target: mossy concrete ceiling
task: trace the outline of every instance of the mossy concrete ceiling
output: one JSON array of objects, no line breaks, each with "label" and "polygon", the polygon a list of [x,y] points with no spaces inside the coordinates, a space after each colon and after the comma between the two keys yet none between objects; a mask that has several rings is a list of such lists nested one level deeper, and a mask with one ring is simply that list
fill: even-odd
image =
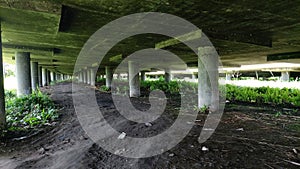
[{"label": "mossy concrete ceiling", "polygon": [[[12,62],[15,51],[24,51],[31,52],[31,57],[45,67],[64,73],[71,73],[77,56],[85,42],[93,33],[104,25],[122,16],[133,13],[154,11],[168,13],[184,18],[199,27],[210,39],[219,52],[223,64],[230,66],[281,61],[295,63],[300,63],[300,44],[300,1],[267,0],[263,1],[217,0],[212,1],[202,0],[112,0],[45,0],[41,1],[17,0],[0,0],[0,18],[2,26],[2,31],[3,50],[5,61]],[[159,42],[169,39],[167,37],[145,34],[125,39],[110,50],[102,65],[118,65],[117,61],[111,62],[110,57],[119,56],[125,57],[137,50],[152,47]],[[197,59],[186,46],[180,44],[165,48],[177,54],[190,65],[196,65]],[[291,59],[286,53],[295,53]]]}]

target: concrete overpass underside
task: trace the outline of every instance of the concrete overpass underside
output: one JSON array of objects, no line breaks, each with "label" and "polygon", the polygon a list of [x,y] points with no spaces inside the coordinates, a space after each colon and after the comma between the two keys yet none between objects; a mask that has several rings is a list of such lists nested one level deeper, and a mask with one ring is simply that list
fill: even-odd
[{"label": "concrete overpass underside", "polygon": [[[13,0],[0,0],[0,16],[2,31],[2,42],[4,61],[11,63],[15,62],[15,52],[30,52],[31,61],[38,62],[39,66],[58,73],[71,74],[79,52],[89,37],[100,28],[111,21],[123,16],[139,12],[162,12],[176,15],[193,23],[207,35],[217,50],[224,66],[233,66],[279,62],[300,63],[300,6],[298,1],[280,1],[276,0],[256,1],[217,1],[191,0],[187,1],[175,0],[155,0],[151,1],[123,0],[112,1],[108,0],[92,0],[88,1],[78,0],[45,0],[41,1]],[[157,44],[168,39],[168,37],[150,34],[143,34],[125,39],[112,48],[99,67],[109,66],[116,67],[122,59],[134,52],[141,49],[153,47]],[[197,66],[197,57],[184,45],[178,44],[164,48],[179,55],[189,66]],[[121,59],[112,63],[110,58],[121,55]]]}]

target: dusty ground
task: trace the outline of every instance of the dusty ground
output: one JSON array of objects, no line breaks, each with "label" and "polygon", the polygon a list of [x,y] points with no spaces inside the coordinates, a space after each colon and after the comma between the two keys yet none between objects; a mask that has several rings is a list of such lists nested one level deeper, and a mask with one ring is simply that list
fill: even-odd
[{"label": "dusty ground", "polygon": [[[169,151],[163,154],[154,157],[142,159],[134,159],[124,158],[107,152],[92,142],[85,133],[78,122],[72,103],[71,83],[63,83],[42,90],[48,93],[61,109],[61,117],[58,122],[46,127],[42,130],[36,132],[32,132],[28,138],[12,138],[6,139],[0,142],[0,168],[6,169],[15,168],[23,169],[32,168],[60,168],[64,169],[71,168],[106,168],[123,169],[128,168],[155,169],[207,168],[299,168],[300,158],[300,135],[299,130],[293,130],[295,125],[300,123],[299,111],[284,109],[277,109],[266,106],[244,105],[228,104],[217,130],[209,140],[201,145],[197,141],[200,132],[205,118],[205,114],[200,114],[196,124],[186,138],[178,145]],[[126,122],[122,123],[115,127],[124,130],[130,135],[143,136],[143,133],[158,133],[168,127],[174,120],[174,116],[173,112],[179,100],[175,98],[169,100],[168,107],[164,117],[150,128],[145,126]],[[100,108],[105,111],[104,115],[112,125],[118,120],[119,114],[114,110],[109,93],[105,93],[97,92],[97,101]],[[291,112],[292,116],[283,115],[276,117],[270,114],[279,111]],[[142,101],[148,100],[145,97],[140,100],[133,99],[135,106],[143,107]],[[209,151],[202,151],[203,146],[207,147]]]}]

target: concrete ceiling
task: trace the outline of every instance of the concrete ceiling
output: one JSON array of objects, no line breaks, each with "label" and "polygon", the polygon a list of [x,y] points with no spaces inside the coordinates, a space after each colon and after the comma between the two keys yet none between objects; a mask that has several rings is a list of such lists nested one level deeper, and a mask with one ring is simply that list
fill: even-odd
[{"label": "concrete ceiling", "polygon": [[[6,62],[12,62],[15,51],[24,51],[31,52],[31,58],[46,67],[64,73],[72,73],[75,61],[83,45],[93,33],[104,25],[122,16],[134,13],[154,11],[168,13],[184,18],[199,27],[210,39],[218,51],[224,65],[232,66],[250,64],[258,64],[270,62],[280,62],[300,63],[300,1],[264,0],[266,1],[230,0],[150,0],[146,1],[130,0],[41,0],[32,1],[26,0],[0,0],[0,17],[2,28],[3,54]],[[151,47],[160,42],[169,38],[157,35],[145,34],[125,39],[110,50],[103,64],[115,66],[119,63],[110,61],[110,57],[120,56],[125,57],[138,50]],[[165,49],[180,55],[190,66],[196,65],[197,61],[190,50],[182,44],[178,44]]]}]

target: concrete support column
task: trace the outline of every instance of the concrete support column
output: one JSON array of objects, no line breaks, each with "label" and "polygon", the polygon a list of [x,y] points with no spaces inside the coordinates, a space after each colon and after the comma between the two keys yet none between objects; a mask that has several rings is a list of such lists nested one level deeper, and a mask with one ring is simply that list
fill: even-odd
[{"label": "concrete support column", "polygon": [[48,85],[47,82],[47,69],[43,68],[42,69],[42,86],[47,86]]},{"label": "concrete support column", "polygon": [[226,80],[229,81],[231,80],[232,74],[230,73],[226,73]]},{"label": "concrete support column", "polygon": [[139,97],[140,95],[140,84],[139,73],[139,69],[138,65],[134,62],[132,61],[128,61],[128,65],[129,71],[128,76],[129,74],[129,83],[130,93],[130,97]]},{"label": "concrete support column", "polygon": [[1,33],[2,35],[1,26],[1,20],[0,23],[0,132],[1,130],[6,128],[6,118],[5,107],[5,103],[4,86],[4,78],[3,65],[2,48],[2,40]]},{"label": "concrete support column", "polygon": [[83,70],[83,83],[85,83],[86,85],[87,81],[87,74],[86,70]]},{"label": "concrete support column", "polygon": [[98,71],[94,68],[91,68],[90,71],[90,78],[91,76],[90,84],[93,86],[95,86],[96,76],[96,71]]},{"label": "concrete support column", "polygon": [[89,68],[85,71],[87,71],[87,84],[91,84],[91,70]]},{"label": "concrete support column", "polygon": [[31,82],[30,57],[30,53],[24,52],[16,52],[16,57],[15,55],[16,63],[16,68],[17,86],[17,96],[27,95],[31,93]]},{"label": "concrete support column", "polygon": [[111,67],[107,66],[105,67],[106,79],[106,87],[111,88],[111,85],[113,77],[113,69]]},{"label": "concrete support column", "polygon": [[146,80],[146,76],[145,71],[141,71],[141,81],[145,81]]},{"label": "concrete support column", "polygon": [[288,71],[285,71],[281,72],[281,81],[286,82],[290,81],[289,80],[290,74]]},{"label": "concrete support column", "polygon": [[194,74],[192,74],[192,79],[195,80],[196,79],[196,75]]},{"label": "concrete support column", "polygon": [[218,61],[213,57],[212,56],[215,52],[213,47],[202,47],[198,48],[198,107],[200,108],[204,106],[209,106],[213,110],[217,110],[218,108],[219,95],[218,84]]},{"label": "concrete support column", "polygon": [[165,80],[166,82],[170,82],[172,79],[172,77],[171,72],[169,68],[166,68],[165,71]]},{"label": "concrete support column", "polygon": [[47,70],[47,75],[46,73],[47,77],[46,75],[47,85],[49,85],[50,87],[51,79],[50,72],[51,71]]},{"label": "concrete support column", "polygon": [[30,63],[31,65],[30,64],[31,70],[31,82],[32,90],[36,90],[38,87],[39,80],[38,71],[38,62],[32,62]]},{"label": "concrete support column", "polygon": [[55,81],[54,78],[54,72],[51,71],[50,74],[50,81]]},{"label": "concrete support column", "polygon": [[55,71],[54,73],[53,71],[53,81],[56,81],[57,80],[56,75]]},{"label": "concrete support column", "polygon": [[42,66],[38,67],[38,78],[39,82],[38,80],[39,84],[39,88],[40,87],[44,86],[42,84],[42,67],[40,67]]},{"label": "concrete support column", "polygon": [[60,79],[59,73],[57,73],[55,74],[56,80],[57,81],[61,80]]}]

